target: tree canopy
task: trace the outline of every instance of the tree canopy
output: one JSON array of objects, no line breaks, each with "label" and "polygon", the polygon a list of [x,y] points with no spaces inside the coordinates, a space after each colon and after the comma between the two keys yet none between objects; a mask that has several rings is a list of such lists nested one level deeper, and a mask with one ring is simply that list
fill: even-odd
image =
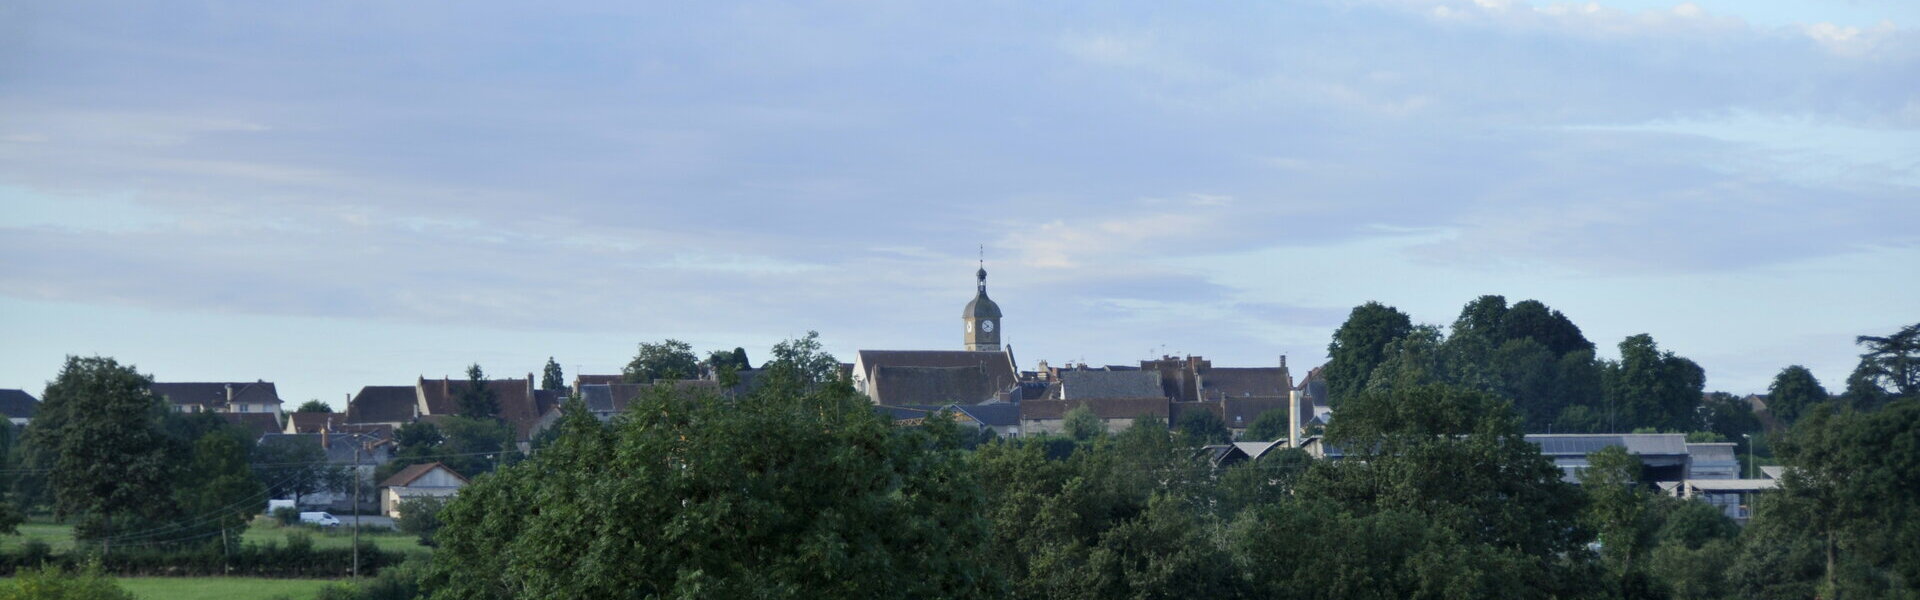
[{"label": "tree canopy", "polygon": [[623,369],[623,381],[630,383],[649,383],[661,379],[681,379],[699,376],[699,361],[693,352],[690,344],[676,339],[667,339],[657,343],[644,342],[639,344],[636,355]]}]

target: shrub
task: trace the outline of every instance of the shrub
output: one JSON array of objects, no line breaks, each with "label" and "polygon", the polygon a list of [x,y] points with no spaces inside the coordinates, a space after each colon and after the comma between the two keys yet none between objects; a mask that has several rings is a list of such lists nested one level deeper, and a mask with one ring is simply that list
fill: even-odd
[{"label": "shrub", "polygon": [[18,564],[28,566],[40,565],[45,562],[52,554],[51,546],[46,542],[38,539],[30,539],[23,542],[20,546],[17,553],[18,559]]},{"label": "shrub", "polygon": [[300,521],[300,512],[297,508],[291,507],[281,507],[275,509],[270,513],[273,518],[284,525],[292,525]]},{"label": "shrub", "polygon": [[401,502],[399,509],[401,517],[395,523],[401,531],[418,536],[420,544],[431,547],[435,545],[433,538],[442,525],[440,513],[447,503],[446,498],[430,497],[419,497]]},{"label": "shrub", "polygon": [[0,600],[135,600],[133,595],[121,589],[108,577],[102,574],[98,564],[90,564],[76,572],[67,572],[57,565],[18,571],[13,579],[0,582]]}]

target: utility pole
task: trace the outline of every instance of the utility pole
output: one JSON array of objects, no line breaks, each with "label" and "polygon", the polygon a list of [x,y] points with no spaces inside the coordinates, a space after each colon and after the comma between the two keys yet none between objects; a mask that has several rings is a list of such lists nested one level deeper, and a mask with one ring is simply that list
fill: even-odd
[{"label": "utility pole", "polygon": [[365,445],[364,440],[356,439],[354,465],[351,474],[354,481],[353,492],[351,503],[353,507],[354,519],[352,538],[352,568],[351,573],[354,580],[358,579],[359,553],[359,526],[362,518],[361,493],[361,459],[360,454]]}]

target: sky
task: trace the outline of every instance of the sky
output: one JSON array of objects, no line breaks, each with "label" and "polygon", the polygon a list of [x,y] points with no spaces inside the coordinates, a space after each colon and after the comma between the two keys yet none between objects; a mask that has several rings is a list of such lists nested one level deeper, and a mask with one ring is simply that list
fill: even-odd
[{"label": "sky", "polygon": [[1377,300],[1442,326],[1479,294],[1540,300],[1565,313],[1610,357],[1621,339],[1640,332],[1706,368],[1709,390],[1759,393],[1783,366],[1803,364],[1836,391],[1858,358],[1853,336],[1889,333],[1920,318],[1920,2],[1901,0],[1704,1],[1316,0],[1251,3],[1092,2],[1088,3],[120,2],[0,0],[0,385],[38,393],[68,355],[111,355],[165,381],[276,381],[283,399],[342,401],[363,385],[406,385],[480,364],[496,377],[535,373],[550,355],[571,374],[617,372],[641,341],[681,338],[700,351],[744,346],[756,364],[774,342],[818,330],[827,349],[849,362],[857,349],[957,349],[980,256],[1017,362],[1124,364],[1163,354],[1200,354],[1223,366],[1319,365],[1333,331],[1355,305]]}]

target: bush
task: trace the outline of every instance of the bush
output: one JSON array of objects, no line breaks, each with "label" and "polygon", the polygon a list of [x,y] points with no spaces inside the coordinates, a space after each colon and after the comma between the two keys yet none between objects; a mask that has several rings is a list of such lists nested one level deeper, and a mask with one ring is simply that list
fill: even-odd
[{"label": "bush", "polygon": [[19,564],[29,566],[39,565],[47,561],[52,555],[52,548],[47,542],[37,539],[30,539],[23,542],[20,546],[17,553]]},{"label": "bush", "polygon": [[292,525],[300,522],[300,511],[294,507],[281,507],[275,509],[270,513],[272,517],[283,525]]},{"label": "bush", "polygon": [[297,532],[290,532],[286,535],[287,551],[297,554],[311,553],[313,546],[313,539],[311,534],[304,532],[295,531]]},{"label": "bush", "polygon": [[418,536],[420,544],[431,547],[435,545],[433,538],[442,525],[440,514],[448,499],[435,497],[420,497],[403,501],[399,507],[400,517],[395,524],[401,531]]},{"label": "bush", "polygon": [[424,572],[424,562],[420,560],[409,560],[391,568],[381,571],[378,576],[360,584],[338,584],[322,589],[315,600],[412,600],[422,595],[420,581]]},{"label": "bush", "polygon": [[118,587],[109,577],[102,575],[99,564],[90,564],[76,572],[67,572],[57,565],[34,569],[25,569],[17,572],[15,578],[0,582],[0,600],[134,600],[134,596]]}]

